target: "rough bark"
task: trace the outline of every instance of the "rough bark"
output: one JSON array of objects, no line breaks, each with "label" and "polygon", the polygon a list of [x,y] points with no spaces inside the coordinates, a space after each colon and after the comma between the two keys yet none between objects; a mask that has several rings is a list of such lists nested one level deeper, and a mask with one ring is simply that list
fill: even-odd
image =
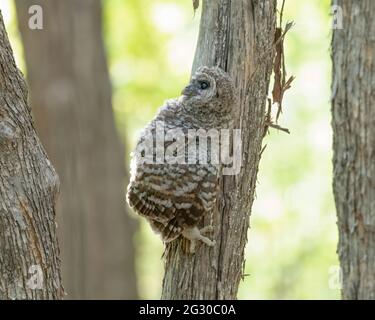
[{"label": "rough bark", "polygon": [[[47,157],[33,126],[30,110],[27,104],[27,89],[23,77],[16,66],[0,12],[0,300],[7,299],[57,299],[62,298],[63,290],[61,282],[59,252],[56,232],[55,215],[55,202],[58,191],[59,181],[55,171]],[[42,286],[37,289],[29,281],[36,273],[41,276],[39,283]]]},{"label": "rough bark", "polygon": [[[226,176],[222,179],[217,209],[213,216],[215,247],[200,246],[194,256],[186,255],[178,249],[178,243],[173,242],[166,247],[165,272],[162,295],[162,299],[235,299],[242,274],[244,262],[244,250],[247,240],[251,207],[253,201],[264,127],[266,99],[274,55],[273,45],[276,17],[276,0],[259,1],[253,0],[225,0],[209,1],[205,0],[203,5],[199,38],[193,70],[202,65],[218,65],[229,72],[234,79],[239,93],[239,104],[235,114],[237,121],[236,127],[242,130],[242,170],[237,176]],[[201,225],[209,225],[211,217],[207,217]]]},{"label": "rough bark", "polygon": [[[25,54],[31,97],[37,128],[48,153],[52,158],[61,179],[61,200],[58,205],[58,215],[62,250],[64,285],[70,299],[119,299],[137,298],[136,281],[134,262],[133,235],[136,225],[126,212],[124,190],[126,175],[124,165],[124,149],[119,140],[115,129],[111,101],[111,89],[102,37],[101,5],[99,0],[67,0],[61,1],[21,0],[16,2],[20,29],[25,50]],[[35,4],[43,6],[44,30],[29,30],[28,25],[28,7]]]},{"label": "rough bark", "polygon": [[339,239],[338,250],[342,271],[343,286],[341,295],[345,299],[375,299],[375,111],[374,107],[375,95],[375,22],[373,18],[375,14],[375,1],[369,0],[358,1],[354,0],[339,0],[332,3],[341,6],[343,14],[343,29],[338,29],[333,31],[332,52],[333,71],[332,98],[332,123],[333,127],[334,171],[333,187],[338,218]]}]

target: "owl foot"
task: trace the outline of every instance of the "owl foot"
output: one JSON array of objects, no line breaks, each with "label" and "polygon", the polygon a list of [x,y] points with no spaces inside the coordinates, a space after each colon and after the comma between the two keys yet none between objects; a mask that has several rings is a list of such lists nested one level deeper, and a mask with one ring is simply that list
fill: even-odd
[{"label": "owl foot", "polygon": [[202,235],[202,234],[206,233],[211,232],[214,230],[213,226],[207,226],[199,230],[197,227],[187,229],[183,231],[182,235],[189,240],[190,240],[190,246],[189,251],[192,255],[195,251],[196,243],[197,241],[201,241],[207,245],[210,246],[214,246],[216,242]]},{"label": "owl foot", "polygon": [[208,225],[210,226],[203,227],[203,228],[199,230],[201,234],[204,234],[209,233],[214,231],[214,229],[212,225]]}]

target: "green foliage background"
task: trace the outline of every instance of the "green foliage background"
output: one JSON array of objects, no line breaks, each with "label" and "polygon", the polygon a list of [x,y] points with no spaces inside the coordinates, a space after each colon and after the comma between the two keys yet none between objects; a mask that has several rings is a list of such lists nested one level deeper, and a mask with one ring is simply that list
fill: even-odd
[{"label": "green foliage background", "polygon": [[[240,286],[239,299],[339,299],[336,246],[337,240],[336,220],[331,187],[332,172],[331,157],[330,98],[330,1],[299,0],[287,0],[284,13],[284,22],[291,19],[297,24],[288,34],[285,45],[288,73],[296,76],[293,86],[287,93],[284,102],[284,111],[280,120],[281,125],[290,129],[290,135],[272,130],[265,140],[267,147],[262,158],[258,177],[257,194],[251,217],[251,229],[248,236],[249,240],[246,250],[246,276]],[[107,0],[103,2],[104,12],[104,34],[114,92],[113,101],[115,118],[120,134],[130,151],[140,130],[153,116],[165,99],[179,95],[180,90],[188,80],[198,34],[200,8],[194,16],[191,0],[176,1],[168,0]],[[141,227],[134,241],[137,252],[136,267],[141,298],[159,299],[163,267],[161,257],[163,248],[161,242],[145,222],[141,220]],[[15,20],[13,3],[9,0],[2,0],[1,6],[19,65],[24,69],[21,45]]]}]

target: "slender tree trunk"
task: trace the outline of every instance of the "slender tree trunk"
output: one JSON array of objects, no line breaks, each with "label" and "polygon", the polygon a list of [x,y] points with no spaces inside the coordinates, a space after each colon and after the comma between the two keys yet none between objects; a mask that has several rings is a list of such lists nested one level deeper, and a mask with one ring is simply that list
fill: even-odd
[{"label": "slender tree trunk", "polygon": [[[242,129],[242,171],[236,176],[225,176],[222,180],[217,209],[213,216],[215,247],[200,246],[195,255],[189,256],[178,250],[178,245],[174,241],[166,247],[165,268],[162,296],[163,299],[235,299],[244,266],[244,250],[247,240],[251,207],[253,201],[264,127],[266,97],[273,63],[274,51],[272,47],[274,39],[276,16],[276,0],[257,1],[253,0],[225,0],[209,1],[205,0],[203,4],[199,39],[193,69],[203,65],[218,65],[229,72],[234,79],[239,93],[239,105],[236,111],[237,127]],[[201,225],[207,225],[211,222],[209,216]]]},{"label": "slender tree trunk", "polygon": [[[25,55],[32,102],[38,130],[49,154],[53,160],[61,179],[62,191],[61,200],[58,207],[58,216],[61,227],[60,237],[62,246],[64,284],[69,298],[100,299],[137,298],[136,281],[134,262],[133,236],[135,229],[135,223],[127,214],[125,206],[124,186],[126,182],[126,175],[124,165],[124,149],[117,136],[115,128],[111,103],[111,89],[102,37],[101,5],[99,0],[67,0],[61,1],[39,0],[16,0],[20,29],[25,49]],[[28,25],[28,7],[37,4],[43,8],[44,30],[29,30]]]},{"label": "slender tree trunk", "polygon": [[27,89],[24,79],[16,66],[0,12],[0,300],[7,299],[61,299],[64,291],[61,282],[59,252],[56,232],[55,215],[55,202],[58,191],[59,181],[54,169],[47,157],[34,129],[30,112],[27,102]]},{"label": "slender tree trunk", "polygon": [[375,299],[375,110],[374,106],[375,92],[375,0],[339,0],[332,3],[341,6],[343,15],[343,29],[334,29],[332,42],[333,80],[332,122],[334,134],[333,148],[334,152],[334,177],[333,186],[338,218],[339,238],[338,250],[342,271],[343,282],[342,297],[346,299]]}]

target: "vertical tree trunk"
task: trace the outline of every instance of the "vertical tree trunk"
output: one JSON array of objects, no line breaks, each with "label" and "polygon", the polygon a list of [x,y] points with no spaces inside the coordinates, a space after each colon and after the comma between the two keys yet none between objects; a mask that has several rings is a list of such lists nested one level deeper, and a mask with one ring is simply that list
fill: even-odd
[{"label": "vertical tree trunk", "polygon": [[347,299],[375,299],[375,110],[374,106],[375,96],[375,19],[375,1],[369,0],[339,0],[332,3],[341,6],[343,15],[343,29],[334,30],[332,43],[333,81],[332,122],[334,134],[333,148],[334,152],[334,177],[333,186],[338,218],[339,237],[338,252],[342,270],[343,281],[342,298]]},{"label": "vertical tree trunk", "polygon": [[[133,236],[135,229],[135,224],[125,212],[124,188],[126,176],[124,165],[124,150],[116,134],[111,103],[111,89],[102,37],[101,5],[99,0],[67,0],[61,1],[39,0],[16,0],[20,29],[25,49],[25,55],[31,94],[31,102],[35,115],[38,130],[49,154],[53,160],[60,176],[62,189],[58,212],[61,231],[64,284],[69,298],[99,299],[118,298],[128,299],[137,297],[134,262]],[[44,29],[35,31],[28,28],[28,7],[37,4],[43,8]]]},{"label": "vertical tree trunk", "polygon": [[[218,65],[229,72],[234,79],[239,93],[239,104],[236,112],[237,124],[234,128],[242,128],[242,171],[236,176],[225,176],[221,182],[221,189],[218,201],[218,207],[213,217],[215,247],[200,246],[195,255],[189,256],[179,251],[177,243],[173,242],[166,247],[165,268],[162,296],[163,299],[235,299],[242,274],[244,262],[244,252],[249,224],[249,218],[254,195],[258,165],[260,159],[262,139],[264,131],[265,107],[270,76],[273,64],[274,54],[273,46],[276,17],[276,0],[257,1],[253,0],[225,0],[209,1],[205,0],[203,6],[199,38],[193,69],[203,65]],[[202,226],[211,223],[208,216]]]},{"label": "vertical tree trunk", "polygon": [[0,300],[7,299],[57,299],[62,298],[63,290],[61,282],[59,252],[57,240],[55,218],[55,202],[58,191],[59,181],[54,169],[48,159],[34,129],[29,108],[27,104],[27,90],[25,82],[16,66],[0,12]]}]

